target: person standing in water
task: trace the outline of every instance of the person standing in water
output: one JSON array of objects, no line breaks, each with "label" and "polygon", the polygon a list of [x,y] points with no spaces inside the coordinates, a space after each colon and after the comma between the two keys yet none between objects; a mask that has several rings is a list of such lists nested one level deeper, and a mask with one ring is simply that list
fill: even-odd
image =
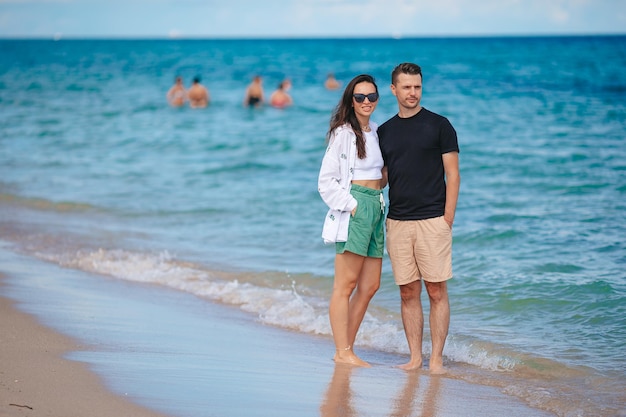
[{"label": "person standing in water", "polygon": [[329,317],[336,349],[334,357],[335,362],[361,366],[370,366],[353,352],[353,348],[358,331],[370,301],[379,288],[384,246],[384,201],[381,189],[387,184],[382,172],[383,162],[377,135],[377,125],[369,119],[376,108],[379,96],[377,86],[373,77],[363,73],[350,81],[332,115],[328,135],[328,146],[322,161],[318,179],[318,190],[322,199],[330,207],[325,219],[322,235],[325,243],[335,243],[335,272],[333,288],[329,306]]},{"label": "person standing in water", "polygon": [[174,107],[180,107],[184,105],[187,99],[187,92],[183,84],[182,76],[177,76],[175,80],[175,84],[170,88],[166,95],[167,100],[170,105]]},{"label": "person standing in water", "polygon": [[291,83],[287,78],[279,84],[278,88],[274,91],[270,97],[270,103],[273,107],[280,108],[284,108],[292,105],[293,101],[291,97],[288,92],[291,87]]},{"label": "person standing in water", "polygon": [[460,187],[459,150],[456,131],[447,118],[432,112],[421,106],[422,88],[422,70],[417,64],[403,63],[395,67],[391,76],[391,90],[397,100],[399,110],[397,114],[381,125],[378,130],[381,149],[389,182],[389,210],[386,223],[387,247],[395,280],[400,289],[402,319],[411,355],[409,362],[400,367],[406,370],[422,368],[422,341],[424,322],[421,300],[422,280],[427,291],[430,304],[430,330],[432,342],[432,351],[429,363],[430,374],[444,374],[443,351],[448,332],[450,317],[447,282],[452,276],[452,230]]},{"label": "person standing in water", "polygon": [[190,103],[190,107],[195,108],[202,108],[207,107],[210,101],[210,96],[207,88],[200,84],[200,77],[196,77],[193,79],[193,83],[188,92],[188,98]]},{"label": "person standing in water", "polygon": [[340,84],[338,81],[335,77],[333,73],[329,73],[325,81],[324,85],[326,89],[331,90],[335,90],[340,88]]},{"label": "person standing in water", "polygon": [[244,106],[251,107],[259,107],[263,104],[264,100],[264,92],[262,84],[262,77],[257,74],[247,88],[244,98]]}]

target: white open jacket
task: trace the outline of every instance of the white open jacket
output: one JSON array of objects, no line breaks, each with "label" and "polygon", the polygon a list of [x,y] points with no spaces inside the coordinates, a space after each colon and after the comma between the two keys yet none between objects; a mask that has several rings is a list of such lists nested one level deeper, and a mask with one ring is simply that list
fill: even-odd
[{"label": "white open jacket", "polygon": [[[337,128],[331,133],[328,146],[322,162],[318,180],[318,190],[322,199],[329,208],[323,225],[322,237],[325,243],[342,242],[347,241],[348,229],[351,212],[357,205],[357,201],[350,193],[351,183],[357,156],[356,143],[356,136],[351,127],[346,124]],[[377,127],[376,123],[370,122],[371,130],[376,131]]]}]

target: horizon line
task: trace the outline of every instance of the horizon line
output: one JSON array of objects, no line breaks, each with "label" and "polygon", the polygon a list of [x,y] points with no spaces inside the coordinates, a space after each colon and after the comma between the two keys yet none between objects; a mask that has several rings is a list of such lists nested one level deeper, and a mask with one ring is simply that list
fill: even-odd
[{"label": "horizon line", "polygon": [[226,41],[237,40],[395,40],[418,39],[452,39],[475,38],[552,38],[575,37],[617,37],[626,36],[626,32],[621,33],[615,32],[590,32],[588,33],[552,33],[486,34],[448,34],[412,35],[408,36],[394,35],[365,36],[347,35],[337,36],[333,35],[285,36],[274,35],[270,36],[254,36],[250,35],[232,36],[186,36],[178,35],[174,36],[162,35],[66,35],[59,33],[46,36],[40,35],[0,35],[0,40],[49,40],[53,41],[68,40],[153,40],[174,41],[197,40],[222,40]]}]

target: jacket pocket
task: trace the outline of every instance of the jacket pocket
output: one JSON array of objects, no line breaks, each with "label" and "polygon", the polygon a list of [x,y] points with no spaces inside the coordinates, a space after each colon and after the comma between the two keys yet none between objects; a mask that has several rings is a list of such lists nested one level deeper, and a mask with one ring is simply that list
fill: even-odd
[{"label": "jacket pocket", "polygon": [[322,237],[325,243],[345,242],[347,239],[348,225],[350,220],[351,212],[330,209],[327,213],[324,223],[322,233]]}]

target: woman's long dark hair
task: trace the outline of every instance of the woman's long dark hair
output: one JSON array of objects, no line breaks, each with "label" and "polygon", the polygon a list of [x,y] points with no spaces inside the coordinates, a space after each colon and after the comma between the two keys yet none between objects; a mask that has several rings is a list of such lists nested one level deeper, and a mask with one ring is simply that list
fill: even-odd
[{"label": "woman's long dark hair", "polygon": [[362,74],[353,78],[348,84],[345,89],[342,97],[339,103],[333,111],[330,122],[330,128],[327,137],[329,138],[333,130],[348,122],[356,135],[357,153],[358,157],[362,159],[366,157],[365,142],[361,126],[356,116],[353,105],[353,95],[355,86],[360,83],[365,82],[373,84],[378,94],[378,88],[373,77],[367,74]]}]

